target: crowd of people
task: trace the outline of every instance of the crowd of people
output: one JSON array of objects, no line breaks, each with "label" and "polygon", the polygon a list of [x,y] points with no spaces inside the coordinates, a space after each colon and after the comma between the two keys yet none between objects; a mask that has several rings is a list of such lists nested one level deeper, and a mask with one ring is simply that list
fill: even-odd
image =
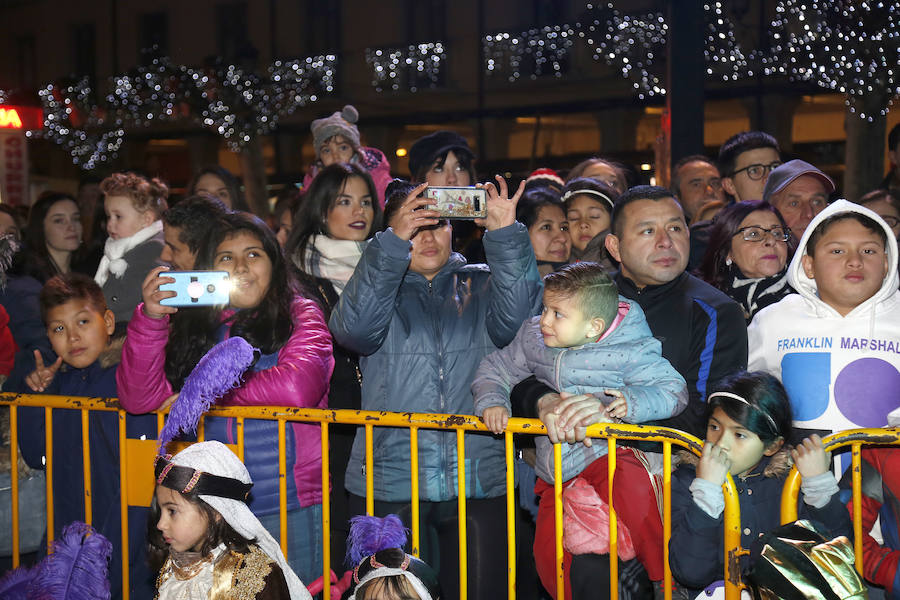
[{"label": "crowd of people", "polygon": [[[740,132],[724,142],[716,158],[692,155],[673,165],[671,187],[629,184],[630,170],[610,158],[594,157],[572,167],[565,176],[542,168],[514,187],[501,176],[478,181],[474,151],[460,134],[443,130],[424,136],[409,148],[409,177],[392,180],[383,151],[362,146],[353,106],[311,123],[317,156],[299,191],[266,216],[249,213],[237,179],[218,165],[200,170],[176,202],[163,181],[133,172],[114,173],[99,183],[99,210],[66,193],[44,193],[30,208],[25,225],[15,210],[0,204],[0,375],[3,391],[119,398],[129,438],[156,439],[156,411],[173,405],[203,355],[230,337],[243,337],[256,351],[239,385],[217,400],[223,406],[278,406],[478,415],[491,432],[464,436],[468,594],[477,600],[506,595],[506,483],[503,432],[512,416],[540,418],[549,433],[521,443],[518,467],[520,548],[519,597],[556,597],[553,443],[563,443],[565,598],[601,597],[609,587],[610,546],[618,549],[621,598],[663,596],[662,448],[650,442],[629,442],[617,446],[614,496],[608,496],[607,446],[585,437],[590,424],[625,422],[670,426],[705,440],[702,456],[678,456],[672,480],[671,568],[680,598],[694,598],[724,577],[722,485],[730,472],[740,497],[743,548],[778,526],[782,482],[793,463],[802,477],[801,517],[819,522],[833,538],[852,535],[845,457],[826,454],[821,438],[844,429],[900,426],[900,253],[900,125],[888,137],[896,168],[879,188],[852,202],[838,198],[834,181],[813,164],[783,157],[776,139],[760,131]],[[366,474],[366,439],[354,425],[332,425],[329,438],[330,491],[321,489],[321,428],[297,422],[285,429],[287,553],[280,550],[279,435],[276,422],[205,418],[205,438],[228,444],[244,437],[244,463],[213,441],[156,460],[153,504],[129,509],[129,557],[121,553],[118,423],[113,413],[90,413],[92,525],[114,543],[109,572],[113,598],[121,593],[122,561],[130,565],[131,598],[211,597],[224,571],[242,582],[245,598],[302,598],[323,570],[322,500],[331,494],[331,568],[341,576],[348,547],[360,543],[350,518],[366,513],[366,477],[373,476],[375,515],[412,525],[410,440],[403,429],[376,428],[373,473]],[[404,540],[351,555],[357,598],[459,597],[458,448],[453,432],[426,430],[418,433],[420,559],[410,559]],[[900,447],[864,451],[864,574],[872,597],[900,598]],[[84,518],[81,418],[77,411],[56,410],[51,424],[40,409],[19,410],[21,456],[37,472],[46,463],[45,426],[52,427],[54,528]],[[231,284],[227,305],[172,306],[174,273],[182,271],[225,271]],[[452,221],[433,207],[427,187],[477,185],[487,193],[486,218]],[[618,516],[618,540],[608,537],[610,503]],[[375,596],[369,581],[384,577]]]}]

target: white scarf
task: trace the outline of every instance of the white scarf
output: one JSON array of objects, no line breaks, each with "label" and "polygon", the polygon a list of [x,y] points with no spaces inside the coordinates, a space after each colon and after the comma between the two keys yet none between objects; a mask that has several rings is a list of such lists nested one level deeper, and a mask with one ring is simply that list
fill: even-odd
[{"label": "white scarf", "polygon": [[108,238],[105,244],[104,253],[99,264],[97,272],[94,278],[98,285],[103,286],[111,273],[117,278],[121,278],[129,266],[122,257],[129,251],[140,244],[147,241],[163,231],[163,225],[161,220],[157,220],[128,237],[117,239]]},{"label": "white scarf", "polygon": [[[251,511],[245,502],[217,496],[202,494],[199,497],[215,509],[236,532],[248,539],[256,539],[256,543],[262,551],[278,564],[282,571],[288,586],[291,600],[312,600],[311,595],[299,578],[289,566],[279,545]],[[219,441],[207,441],[193,444],[174,456],[172,462],[176,464],[215,475],[236,479],[244,483],[251,483],[251,478],[245,466],[235,454]]]},{"label": "white scarf", "polygon": [[366,241],[339,240],[321,234],[312,237],[307,247],[305,257],[305,264],[301,266],[304,272],[315,277],[328,279],[332,284],[336,293],[340,295],[353,273],[367,244]]}]

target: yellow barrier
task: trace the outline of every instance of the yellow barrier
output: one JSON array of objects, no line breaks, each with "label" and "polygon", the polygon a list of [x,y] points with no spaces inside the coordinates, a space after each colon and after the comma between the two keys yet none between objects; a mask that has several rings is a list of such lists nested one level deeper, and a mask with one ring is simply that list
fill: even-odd
[{"label": "yellow barrier", "polygon": [[[849,446],[851,450],[851,475],[852,485],[854,552],[857,571],[863,574],[862,524],[861,505],[861,446],[866,445],[900,445],[900,428],[891,428],[887,429],[862,429],[843,431],[827,437],[823,440],[826,450],[833,451]],[[800,475],[795,465],[786,478],[781,501],[781,523],[788,523],[797,519],[798,509],[798,502],[801,480]]]},{"label": "yellow barrier", "polygon": [[[243,421],[248,418],[278,421],[281,544],[286,553],[285,422],[317,422],[321,424],[323,461],[322,486],[327,493],[329,482],[328,451],[328,424],[335,423],[362,425],[365,434],[367,513],[374,514],[373,427],[401,427],[410,429],[412,509],[412,550],[418,556],[420,540],[419,522],[417,433],[419,429],[455,430],[457,435],[460,600],[467,598],[464,436],[466,432],[488,432],[480,419],[470,415],[453,415],[264,407],[216,408],[207,412],[209,416],[236,417],[238,426],[236,454],[243,459]],[[75,408],[83,410],[83,441],[88,439],[87,415],[89,410],[116,411],[118,415],[121,486],[123,490],[121,512],[123,571],[123,597],[128,600],[128,525],[127,505],[132,494],[147,498],[153,493],[152,463],[145,453],[154,440],[127,440],[125,434],[125,413],[114,400],[41,395],[0,394],[0,405],[9,405],[11,414],[11,461],[16,465],[17,455],[16,407],[21,406],[46,407],[46,418],[48,538],[52,537],[53,516],[52,463],[52,409]],[[664,481],[664,586],[666,599],[671,599],[671,574],[668,564],[668,543],[671,531],[671,457],[673,444],[699,455],[702,449],[702,441],[681,431],[660,427],[619,424],[601,424],[588,427],[589,437],[606,438],[609,449],[609,495],[611,499],[617,439],[662,442],[665,462]],[[539,435],[547,432],[539,420],[514,418],[510,420],[505,434],[508,556],[508,598],[515,600],[515,494],[513,472],[513,433]],[[741,553],[739,504],[733,481],[729,475],[725,484],[725,534],[726,600],[738,600],[740,592],[740,572],[729,568]],[[557,598],[563,600],[561,452],[558,444],[554,449],[557,577]],[[324,492],[322,509],[324,598],[330,600],[329,568],[330,562],[330,506],[328,494]],[[616,516],[611,505],[610,518],[611,598],[617,599]],[[85,463],[85,521],[91,523],[89,451],[87,443],[83,443]],[[18,566],[18,519],[13,519],[13,565]],[[13,515],[17,514],[18,497],[13,487]],[[164,416],[158,413],[158,430],[162,427]],[[202,439],[202,425],[198,431],[198,439]],[[16,486],[15,470],[12,484]]]}]

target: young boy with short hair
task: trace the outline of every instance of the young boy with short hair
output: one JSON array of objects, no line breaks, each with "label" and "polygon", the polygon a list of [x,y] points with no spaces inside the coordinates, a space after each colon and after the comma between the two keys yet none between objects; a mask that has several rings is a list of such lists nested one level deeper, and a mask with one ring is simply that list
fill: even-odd
[{"label": "young boy with short hair", "polygon": [[748,328],[749,369],[768,371],[782,381],[790,396],[798,440],[811,432],[827,433],[853,428],[886,426],[888,413],[900,406],[900,295],[898,291],[898,268],[897,241],[888,225],[873,210],[839,199],[817,215],[806,229],[788,269],[788,282],[797,292],[760,311]]},{"label": "young boy with short hair", "polygon": [[[483,358],[472,386],[476,415],[481,415],[490,430],[497,434],[504,430],[510,413],[510,388],[531,375],[560,392],[595,395],[605,403],[608,418],[634,423],[670,417],[684,409],[689,399],[684,378],[661,355],[661,343],[653,337],[640,306],[619,296],[615,284],[597,263],[583,262],[566,266],[544,277],[544,313],[525,322],[510,345]],[[649,474],[642,452],[625,447],[618,449],[613,499],[622,530],[629,531],[633,547],[625,559],[637,556],[654,582],[662,579],[662,528],[654,480]],[[563,445],[562,478],[567,481],[577,477],[582,480],[569,485],[598,497],[595,502],[603,506],[608,498],[606,443]],[[534,549],[539,576],[549,592],[555,593],[553,527],[554,520],[551,496],[539,504]],[[567,589],[571,553],[600,553],[593,541],[607,533],[606,528],[589,526],[582,531],[567,522],[565,568]],[[539,477],[535,490],[540,497],[553,492],[553,445],[545,435],[535,438],[537,457],[535,469]],[[572,502],[573,515],[584,523],[592,518]]]},{"label": "young boy with short hair", "polygon": [[[44,286],[40,295],[40,307],[48,338],[57,358],[50,363],[35,349],[33,369],[23,380],[19,378],[11,392],[113,398],[117,396],[116,371],[121,355],[121,345],[109,344],[116,324],[113,314],[108,308],[101,288],[93,279],[81,274],[73,273],[52,277]],[[113,542],[115,548],[110,569],[111,589],[117,592],[121,588],[120,497],[118,419],[115,412],[90,411],[88,432],[90,442],[92,525]],[[53,409],[53,496],[55,537],[69,522],[85,520],[81,411],[65,409]],[[146,508],[129,507],[131,583],[132,594],[140,594],[152,588],[149,569],[145,567],[143,536],[145,532]],[[21,408],[19,422],[19,443],[25,460],[32,468],[43,469],[45,447],[44,410]],[[156,415],[128,416],[125,421],[127,438],[156,438]]]}]

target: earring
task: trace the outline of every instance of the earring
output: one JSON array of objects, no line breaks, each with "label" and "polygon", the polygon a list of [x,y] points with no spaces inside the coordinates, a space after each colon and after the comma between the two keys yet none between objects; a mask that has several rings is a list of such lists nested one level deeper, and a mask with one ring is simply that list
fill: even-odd
[{"label": "earring", "polygon": [[725,261],[726,266],[731,266],[733,263],[731,257],[727,257]]}]

